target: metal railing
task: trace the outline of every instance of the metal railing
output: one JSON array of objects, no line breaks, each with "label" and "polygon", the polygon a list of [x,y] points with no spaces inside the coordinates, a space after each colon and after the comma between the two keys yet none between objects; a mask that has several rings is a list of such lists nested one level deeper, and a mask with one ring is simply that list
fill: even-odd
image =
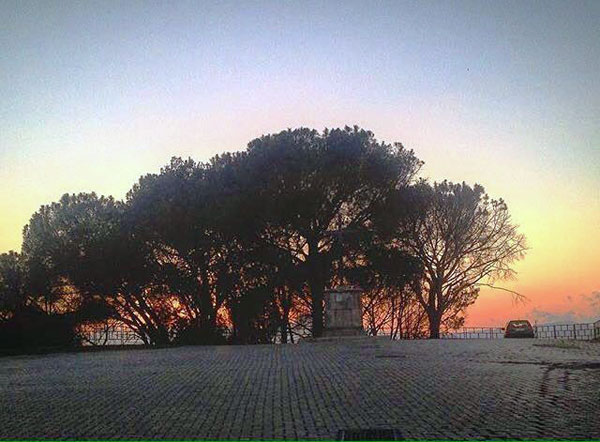
[{"label": "metal railing", "polygon": [[442,339],[498,339],[504,337],[504,332],[501,327],[464,327],[460,329],[452,332],[446,332],[441,334],[440,337]]},{"label": "metal railing", "polygon": [[122,324],[116,324],[109,327],[97,327],[82,333],[82,346],[104,346],[127,345],[141,345],[144,343],[137,334]]},{"label": "metal railing", "polygon": [[[600,320],[595,323],[559,324],[556,325],[552,324],[533,325],[534,337],[541,339],[558,339],[581,340],[589,340],[600,339]],[[504,338],[504,330],[499,327],[466,327],[453,331],[446,332],[441,334],[441,339],[499,339]]]},{"label": "metal railing", "polygon": [[535,337],[545,339],[560,339],[583,340],[591,340],[595,338],[595,329],[593,323],[583,323],[579,324],[544,325],[538,325],[534,326]]},{"label": "metal railing", "polygon": [[[593,323],[563,324],[557,325],[548,324],[534,325],[534,337],[541,339],[595,340],[600,340],[600,321]],[[135,345],[140,345],[144,343],[136,333],[119,323],[109,326],[99,327],[90,329],[83,333],[82,345],[86,346]],[[464,327],[458,330],[441,333],[440,339],[503,339],[505,331],[500,327]],[[379,336],[388,336],[383,331]]]}]

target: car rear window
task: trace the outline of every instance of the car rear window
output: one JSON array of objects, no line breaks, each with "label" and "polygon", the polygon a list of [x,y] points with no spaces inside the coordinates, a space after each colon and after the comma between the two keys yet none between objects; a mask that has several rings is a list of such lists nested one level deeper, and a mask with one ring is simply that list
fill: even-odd
[{"label": "car rear window", "polygon": [[519,326],[525,325],[529,326],[531,324],[527,321],[523,320],[524,321],[510,321],[510,325],[514,325]]}]

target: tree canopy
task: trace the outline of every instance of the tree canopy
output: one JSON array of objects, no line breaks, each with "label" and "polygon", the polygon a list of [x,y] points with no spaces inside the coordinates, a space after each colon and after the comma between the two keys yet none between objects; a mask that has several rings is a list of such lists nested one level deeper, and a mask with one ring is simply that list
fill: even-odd
[{"label": "tree canopy", "polygon": [[[423,270],[420,290],[415,291],[417,299],[427,313],[431,337],[439,337],[440,327],[443,323],[455,327],[462,324],[465,309],[477,299],[481,285],[492,285],[495,281],[509,279],[515,276],[511,264],[524,257],[526,250],[525,236],[518,233],[517,227],[512,223],[506,203],[501,199],[490,199],[481,185],[470,186],[445,181],[431,185],[422,181],[403,194],[397,194],[387,208],[388,222],[395,226],[390,241],[419,261]],[[406,213],[406,206],[411,206],[412,210]]]},{"label": "tree canopy", "polygon": [[148,344],[237,342],[242,343],[292,342],[303,335],[319,336],[323,329],[323,291],[341,284],[360,285],[364,290],[364,322],[369,334],[388,333],[396,337],[439,336],[441,329],[459,325],[466,308],[476,300],[481,285],[514,276],[511,264],[524,256],[525,240],[511,220],[505,202],[488,198],[482,187],[445,182],[430,184],[417,178],[422,162],[400,143],[388,144],[377,140],[372,133],[354,126],[320,132],[303,127],[253,139],[243,152],[221,154],[204,163],[175,157],[158,173],[142,176],[122,202],[92,193],[66,194],[57,202],[42,206],[31,218],[24,230],[22,253],[0,254],[0,321],[12,321],[25,308],[32,308],[44,315],[67,315],[77,331],[107,321],[118,321]]}]

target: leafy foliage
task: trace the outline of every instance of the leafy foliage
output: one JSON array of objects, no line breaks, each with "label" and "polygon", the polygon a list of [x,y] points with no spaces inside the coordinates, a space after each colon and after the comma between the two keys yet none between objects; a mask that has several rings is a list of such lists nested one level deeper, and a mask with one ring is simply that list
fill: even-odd
[{"label": "leafy foliage", "polygon": [[[514,274],[511,264],[522,258],[526,250],[525,238],[511,221],[507,206],[502,199],[491,200],[480,185],[455,184],[446,181],[432,185],[422,182],[412,188],[410,192],[397,196],[385,215],[388,225],[396,225],[390,241],[420,261],[424,272],[420,289],[416,291],[417,298],[427,313],[431,337],[438,337],[440,328],[444,323],[452,329],[462,325],[464,310],[478,298],[480,284],[492,285],[495,281],[512,278]],[[411,213],[402,215],[408,205],[415,208]]]},{"label": "leafy foliage", "polygon": [[476,299],[480,285],[513,276],[511,264],[525,253],[524,239],[512,224],[504,201],[488,199],[481,186],[414,181],[422,163],[399,143],[392,145],[377,141],[372,133],[357,127],[319,131],[303,128],[266,135],[251,141],[244,152],[221,154],[204,163],[174,157],[159,173],[145,175],[134,185],[123,202],[91,193],[66,194],[57,202],[40,207],[25,228],[22,253],[0,254],[0,322],[21,318],[69,318],[64,324],[77,332],[99,323],[122,323],[137,334],[143,342],[153,345],[180,344],[293,342],[309,333],[319,337],[323,327],[323,293],[326,288],[341,284],[352,284],[364,287],[365,325],[370,334],[386,332],[395,337],[439,336],[439,327],[460,324],[466,307]]}]

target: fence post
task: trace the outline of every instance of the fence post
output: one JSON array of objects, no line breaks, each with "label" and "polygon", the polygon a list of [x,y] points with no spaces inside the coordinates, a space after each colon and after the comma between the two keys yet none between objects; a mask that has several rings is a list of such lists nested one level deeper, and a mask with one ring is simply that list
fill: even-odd
[{"label": "fence post", "polygon": [[554,339],[558,338],[557,337],[556,330],[556,325],[553,326],[554,334]]},{"label": "fence post", "polygon": [[573,324],[573,333],[575,341],[577,339],[576,330],[576,324]]}]

